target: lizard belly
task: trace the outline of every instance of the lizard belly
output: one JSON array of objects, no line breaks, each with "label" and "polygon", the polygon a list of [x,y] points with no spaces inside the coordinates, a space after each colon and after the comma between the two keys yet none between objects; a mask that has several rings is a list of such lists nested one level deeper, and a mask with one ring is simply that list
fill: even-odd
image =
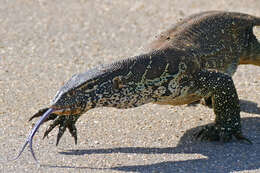
[{"label": "lizard belly", "polygon": [[170,97],[157,101],[159,102],[154,102],[155,104],[166,105],[182,105],[191,103],[198,100],[202,99],[202,97],[200,96],[194,95],[196,94],[192,94],[190,95],[185,96],[181,96],[174,98],[170,98]]}]

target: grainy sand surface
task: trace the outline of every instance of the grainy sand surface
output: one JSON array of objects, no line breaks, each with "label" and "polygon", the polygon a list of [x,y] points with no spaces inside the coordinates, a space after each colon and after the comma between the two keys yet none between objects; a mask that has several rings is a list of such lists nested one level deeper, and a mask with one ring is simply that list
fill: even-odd
[{"label": "grainy sand surface", "polygon": [[43,133],[47,125],[41,127],[34,140],[34,148],[37,156],[42,166],[36,165],[28,149],[26,149],[21,158],[15,162],[1,163],[7,159],[15,157],[33,126],[33,122],[28,122],[29,117],[41,108],[46,107],[57,91],[73,74],[85,71],[97,65],[140,54],[151,38],[181,19],[191,14],[208,10],[223,10],[243,12],[260,16],[260,0],[220,0],[216,1],[202,0],[145,0],[141,1],[101,0],[0,0],[0,137],[0,172],[137,172],[143,173],[206,172],[260,172],[260,67],[250,66],[241,66],[233,77],[241,101],[243,130],[245,135],[253,141],[253,146],[234,141],[226,144],[201,142],[193,139],[191,134],[201,126],[212,122],[214,118],[212,110],[199,105],[194,107],[182,106],[177,107],[148,104],[134,109],[120,110],[109,108],[101,108],[92,110],[81,117],[77,124],[79,141],[77,146],[67,131],[57,148],[55,145],[57,130],[53,131],[46,140],[42,140]]}]

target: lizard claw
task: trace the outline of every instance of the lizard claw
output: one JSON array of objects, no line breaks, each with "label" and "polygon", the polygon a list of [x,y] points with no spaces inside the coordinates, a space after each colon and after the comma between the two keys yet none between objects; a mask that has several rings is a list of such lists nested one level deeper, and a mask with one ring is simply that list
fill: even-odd
[{"label": "lizard claw", "polygon": [[56,116],[53,123],[51,124],[45,132],[43,138],[44,138],[57,126],[59,126],[59,131],[57,136],[56,145],[58,145],[60,140],[67,128],[68,128],[69,131],[72,137],[74,138],[75,144],[77,144],[77,130],[75,124],[78,119],[81,116],[79,115],[70,115],[66,116]]},{"label": "lizard claw", "polygon": [[217,131],[214,126],[206,126],[204,127],[200,130],[194,134],[194,136],[196,139],[200,139],[202,141],[206,140],[211,141],[219,141],[220,139],[220,137]]},{"label": "lizard claw", "polygon": [[[50,108],[44,108],[42,109],[41,109],[35,114],[31,117],[30,117],[29,121],[30,121],[35,118],[40,117]],[[53,120],[59,115],[54,114],[56,113],[51,113],[43,122],[43,123],[49,121],[49,120]]]},{"label": "lizard claw", "polygon": [[79,115],[73,115],[63,116],[59,116],[52,112],[56,111],[52,108],[45,108],[40,110],[29,119],[29,121],[37,117],[40,117],[36,124],[33,128],[25,142],[21,150],[15,158],[11,160],[17,160],[21,155],[25,149],[28,144],[33,157],[36,162],[38,163],[38,162],[34,153],[33,146],[33,138],[35,135],[35,134],[41,125],[42,124],[47,121],[51,120],[55,120],[54,121],[49,127],[46,131],[44,135],[44,139],[58,124],[59,126],[59,132],[58,132],[56,145],[58,145],[60,139],[64,133],[67,127],[69,130],[69,131],[74,138],[76,145],[77,143],[77,130],[75,124],[78,119],[81,116]]},{"label": "lizard claw", "polygon": [[236,134],[234,134],[234,137],[238,140],[247,142],[249,144],[253,144],[253,142],[244,136],[240,133]]},{"label": "lizard claw", "polygon": [[[78,119],[80,115],[60,115],[60,116],[54,113],[51,113],[44,121],[44,123],[51,120],[54,120],[52,124],[48,127],[44,134],[43,139],[48,136],[49,133],[57,126],[59,126],[59,131],[57,136],[56,145],[56,146],[58,145],[60,140],[67,128],[68,128],[69,131],[72,137],[74,138],[75,144],[77,144],[77,130],[75,124]],[[43,108],[45,109],[41,109],[28,120],[30,121],[35,118],[38,117],[42,116],[49,108]]]},{"label": "lizard claw", "polygon": [[246,143],[252,144],[252,142],[248,139],[242,135],[241,131],[237,130],[238,131],[229,131],[221,130],[215,126],[213,125],[209,125],[204,127],[199,131],[194,134],[194,135],[196,139],[199,139],[203,141],[206,140],[211,141],[215,141],[228,142],[232,140],[232,137],[234,137],[238,140],[248,142]]}]

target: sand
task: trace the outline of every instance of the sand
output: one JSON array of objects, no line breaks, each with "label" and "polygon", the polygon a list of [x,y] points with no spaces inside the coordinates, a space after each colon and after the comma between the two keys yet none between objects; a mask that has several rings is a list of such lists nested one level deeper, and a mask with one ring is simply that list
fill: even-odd
[{"label": "sand", "polygon": [[163,106],[148,104],[134,109],[120,110],[109,108],[93,109],[82,116],[77,123],[78,133],[78,145],[74,144],[73,138],[66,132],[58,147],[55,146],[57,129],[52,132],[47,139],[41,140],[47,124],[41,127],[34,140],[34,149],[41,166],[36,165],[28,149],[23,154],[20,159],[14,162],[3,163],[6,159],[15,157],[36,121],[28,122],[29,118],[41,108],[48,106],[50,101],[58,90],[73,74],[85,71],[97,65],[110,62],[142,53],[143,49],[156,34],[167,29],[174,23],[191,14],[208,10],[222,10],[242,12],[260,16],[260,0],[221,0],[217,1],[199,0],[167,0],[163,1],[149,0],[140,1],[100,0],[10,0],[0,0],[0,142],[0,172],[137,172],[144,173],[157,172],[167,173],[181,172],[260,172],[260,68],[255,66],[240,66],[233,78],[241,101],[243,131],[245,135],[253,141],[253,145],[249,145],[235,141],[226,144],[195,141],[192,137],[193,132],[199,129],[203,125],[213,122],[214,118],[213,111],[205,106]]}]

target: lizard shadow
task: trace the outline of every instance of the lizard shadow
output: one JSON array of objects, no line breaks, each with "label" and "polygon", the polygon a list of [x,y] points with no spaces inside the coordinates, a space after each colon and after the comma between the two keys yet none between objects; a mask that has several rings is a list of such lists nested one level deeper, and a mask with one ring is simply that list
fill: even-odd
[{"label": "lizard shadow", "polygon": [[[260,118],[256,117],[252,118],[242,118],[243,130],[244,134],[253,142],[253,145],[246,144],[241,142],[234,141],[229,143],[209,142],[201,142],[194,139],[193,134],[201,128],[201,126],[190,129],[184,133],[176,147],[168,147],[164,148],[156,147],[127,147],[99,149],[73,150],[64,151],[59,154],[70,155],[103,154],[114,153],[144,154],[175,154],[173,155],[182,154],[188,154],[203,155],[203,158],[178,161],[166,161],[150,164],[143,164],[127,166],[120,166],[107,168],[103,168],[102,170],[107,169],[128,172],[137,172],[141,173],[158,172],[168,173],[175,172],[228,172],[260,169]],[[65,166],[51,166],[54,167],[88,169],[94,169],[96,168]]]},{"label": "lizard shadow", "polygon": [[240,108],[242,112],[257,114],[259,114],[260,116],[260,107],[258,107],[257,103],[251,101],[240,99]]}]

